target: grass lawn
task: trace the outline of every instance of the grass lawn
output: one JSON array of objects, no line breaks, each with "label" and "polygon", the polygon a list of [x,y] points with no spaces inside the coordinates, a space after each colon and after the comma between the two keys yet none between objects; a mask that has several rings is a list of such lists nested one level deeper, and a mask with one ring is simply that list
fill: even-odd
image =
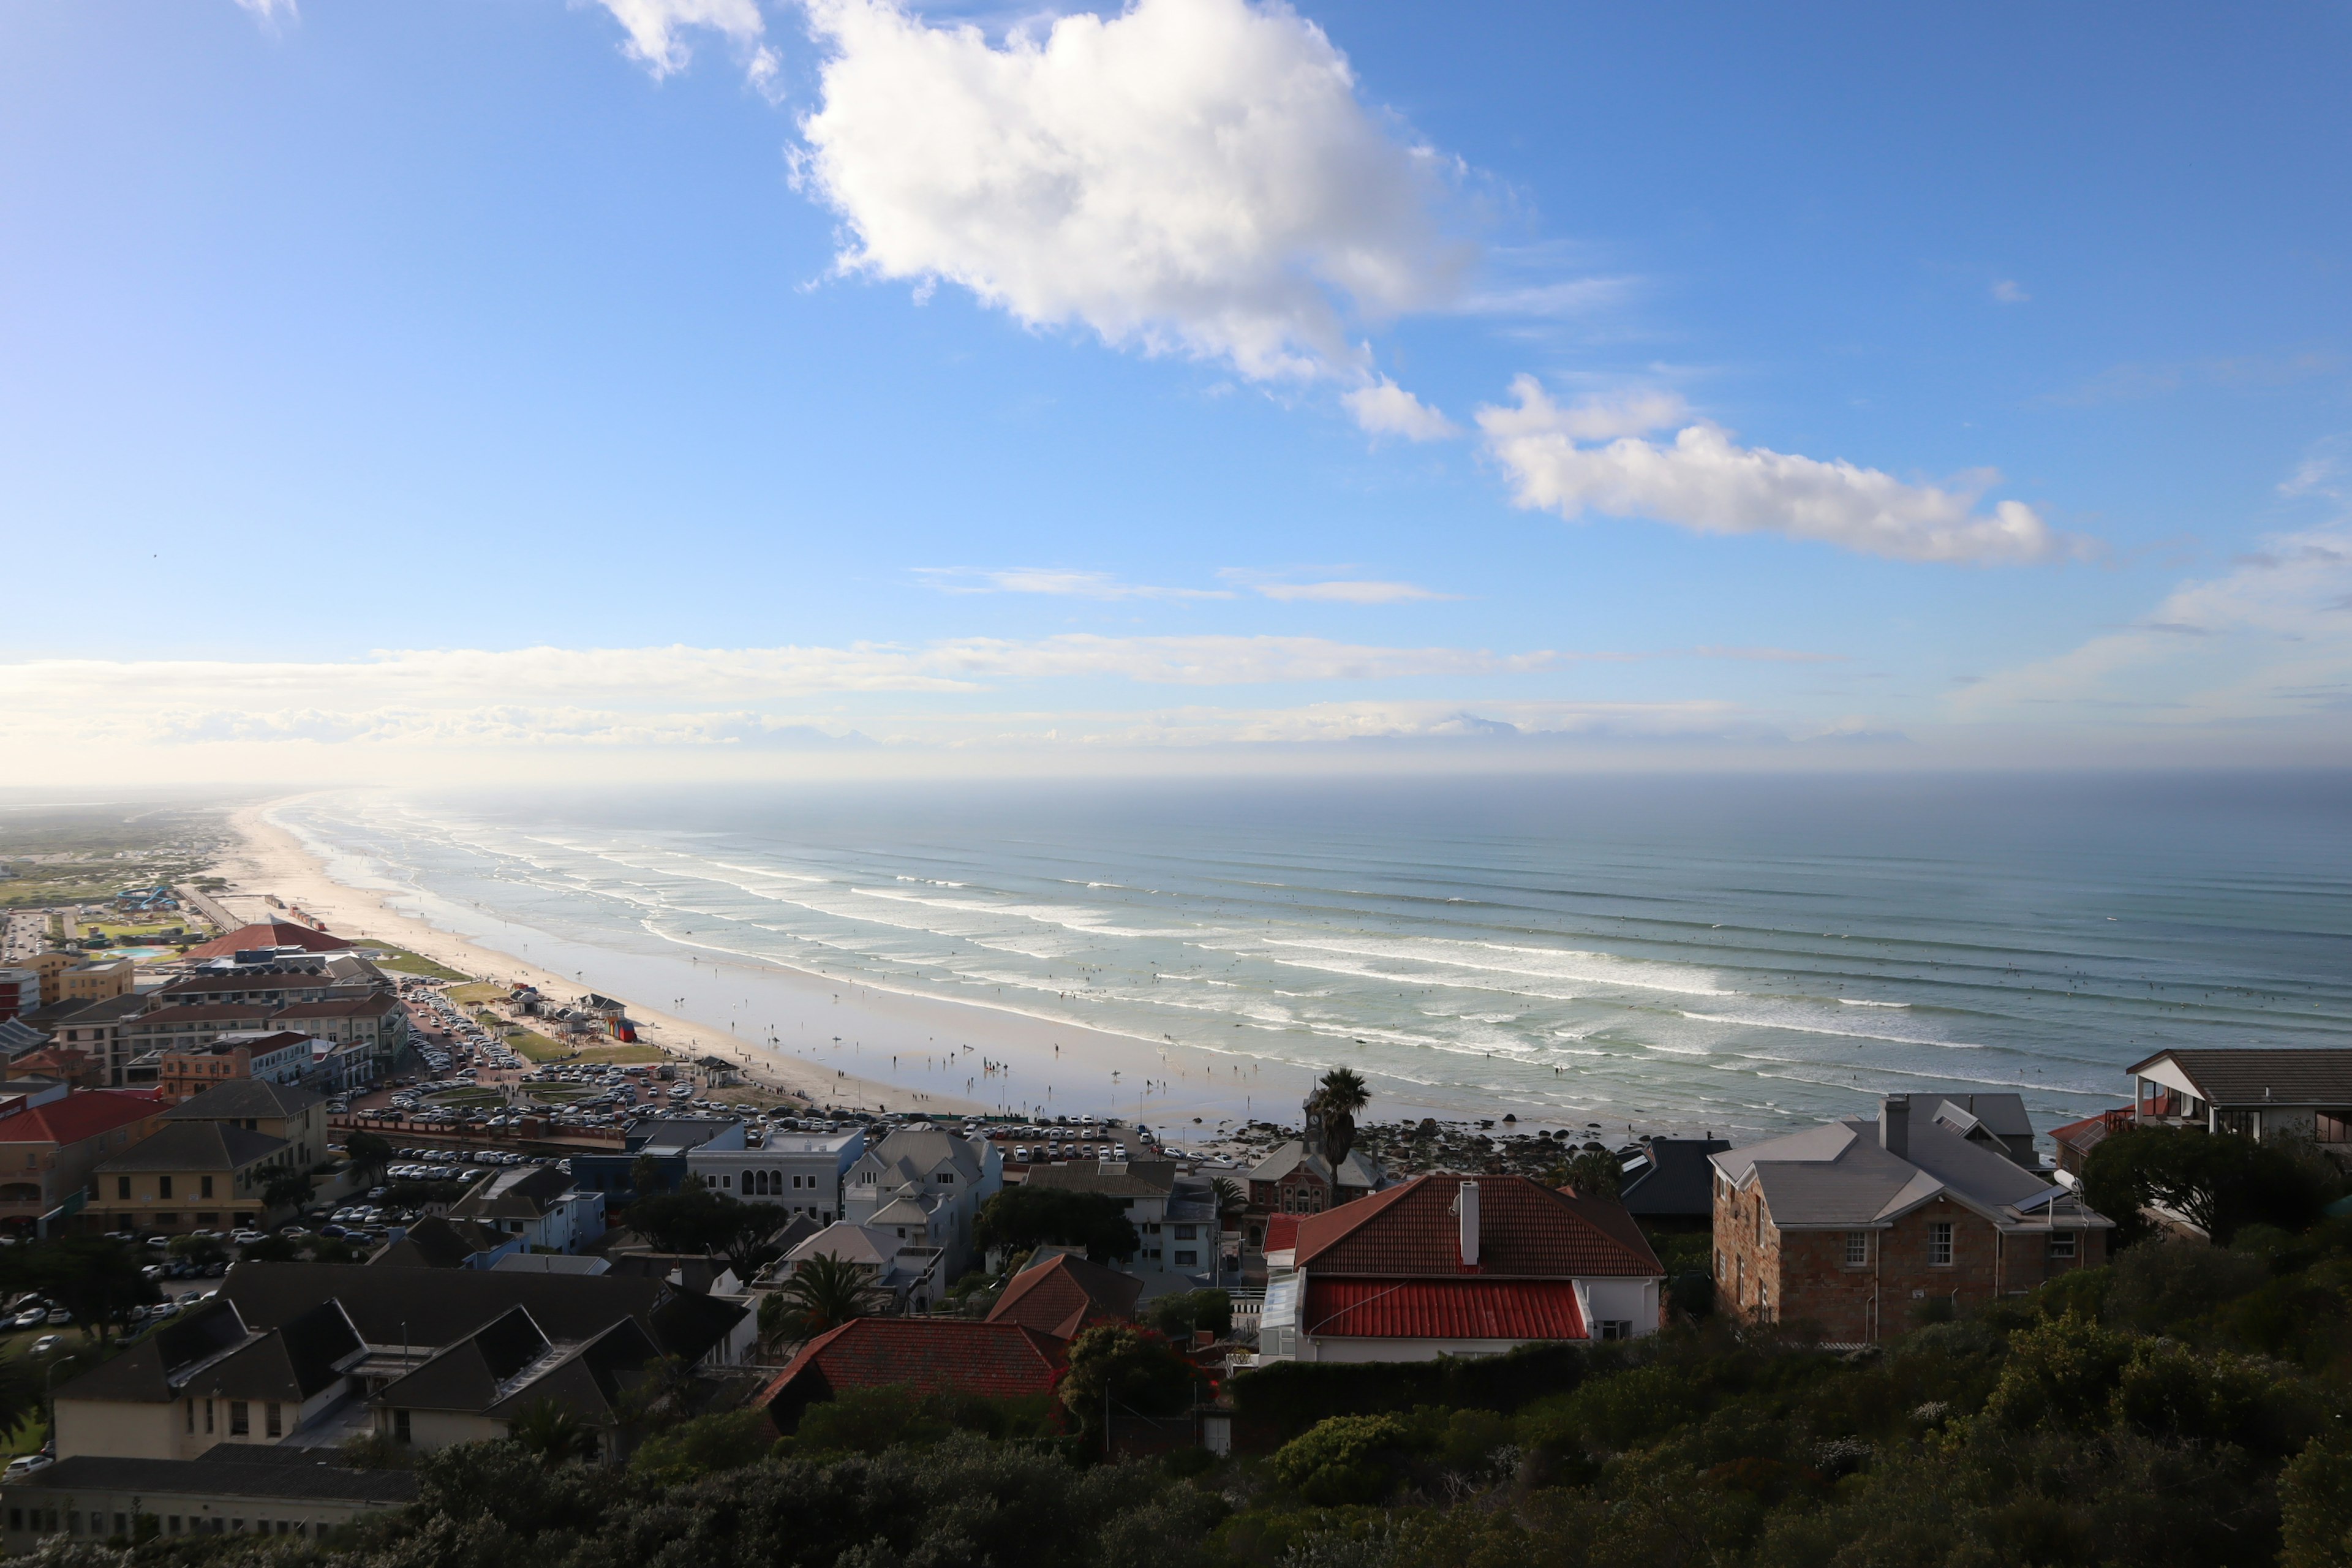
[{"label": "grass lawn", "polygon": [[605,1064],[628,1065],[662,1062],[671,1059],[666,1052],[654,1046],[636,1044],[584,1049],[574,1054],[574,1059],[583,1064]]},{"label": "grass lawn", "polygon": [[445,994],[452,1002],[461,1005],[477,1006],[483,1004],[504,1000],[509,994],[507,986],[483,981],[448,986]]},{"label": "grass lawn", "polygon": [[362,950],[382,954],[373,961],[382,969],[426,978],[452,982],[467,982],[471,977],[404,949],[365,939]]},{"label": "grass lawn", "polygon": [[502,1093],[490,1089],[463,1089],[433,1094],[425,1097],[428,1103],[438,1108],[459,1109],[479,1109],[503,1104],[506,1099]]}]

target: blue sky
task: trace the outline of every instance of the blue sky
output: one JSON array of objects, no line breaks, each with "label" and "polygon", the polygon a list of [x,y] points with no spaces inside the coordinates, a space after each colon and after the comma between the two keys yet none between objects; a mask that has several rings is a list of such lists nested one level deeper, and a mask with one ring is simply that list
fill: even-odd
[{"label": "blue sky", "polygon": [[2352,698],[2352,414],[2345,7],[1451,6],[1151,0],[1126,13],[895,9],[874,0],[406,0],[400,4],[0,6],[0,518],[11,568],[0,737],[45,747],[61,771],[382,777],[483,768],[806,769],[958,765],[1487,765],[2345,763]]}]

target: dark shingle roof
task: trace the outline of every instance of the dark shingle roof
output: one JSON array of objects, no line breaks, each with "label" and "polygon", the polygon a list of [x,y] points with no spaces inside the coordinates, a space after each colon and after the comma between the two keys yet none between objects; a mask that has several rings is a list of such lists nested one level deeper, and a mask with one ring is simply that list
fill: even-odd
[{"label": "dark shingle roof", "polygon": [[499,1400],[505,1384],[549,1351],[551,1342],[527,1311],[515,1307],[454,1344],[446,1345],[411,1371],[387,1384],[378,1397],[385,1406],[473,1412],[484,1411]]},{"label": "dark shingle roof", "polygon": [[233,1172],[263,1161],[290,1147],[287,1141],[221,1121],[168,1121],[152,1136],[95,1166],[100,1175],[138,1172]]},{"label": "dark shingle roof", "polygon": [[369,1260],[370,1265],[455,1268],[467,1266],[468,1260],[478,1254],[497,1250],[514,1238],[483,1225],[429,1215],[408,1226],[402,1239],[393,1242]]},{"label": "dark shingle roof", "polygon": [[215,1299],[149,1332],[119,1354],[56,1388],[58,1399],[163,1403],[175,1397],[170,1376],[247,1343],[254,1337],[232,1304]]},{"label": "dark shingle roof", "polygon": [[2168,1049],[2125,1069],[2135,1075],[2168,1058],[2202,1091],[2200,1097],[2218,1106],[2286,1105],[2352,1105],[2352,1049],[2306,1048]]},{"label": "dark shingle roof", "polygon": [[1296,1264],[1318,1276],[1457,1276],[1461,1273],[1458,1219],[1453,1210],[1462,1184],[1475,1180],[1480,1188],[1479,1275],[1490,1278],[1547,1278],[1662,1275],[1654,1256],[1632,1225],[1604,1224],[1594,1216],[1595,1200],[1572,1200],[1526,1177],[1438,1173],[1301,1219],[1295,1246]]},{"label": "dark shingle roof", "polygon": [[1731,1147],[1724,1139],[1660,1139],[1647,1144],[1651,1164],[1624,1184],[1619,1197],[1624,1207],[1637,1216],[1658,1218],[1698,1218],[1711,1216],[1715,1173],[1707,1156]]},{"label": "dark shingle roof", "polygon": [[243,1462],[208,1457],[192,1460],[74,1457],[8,1483],[9,1489],[32,1488],[60,1492],[124,1491],[152,1495],[193,1495],[398,1505],[414,1501],[418,1494],[418,1477],[412,1471],[383,1469],[362,1470],[330,1463]]},{"label": "dark shingle roof", "polygon": [[323,1103],[326,1097],[306,1089],[250,1079],[238,1079],[217,1083],[163,1113],[167,1121],[187,1121],[279,1118],[297,1115],[308,1108]]},{"label": "dark shingle roof", "polygon": [[989,1322],[1008,1321],[1023,1324],[1063,1340],[1070,1339],[1089,1321],[1100,1318],[1131,1319],[1144,1283],[1139,1279],[1066,1254],[1059,1254],[1016,1275],[986,1317]]},{"label": "dark shingle roof", "polygon": [[285,1401],[300,1404],[328,1387],[342,1375],[337,1365],[363,1348],[339,1305],[323,1303],[209,1366],[187,1384],[181,1393],[199,1396]]},{"label": "dark shingle roof", "polygon": [[1033,1165],[1024,1178],[1024,1184],[1034,1187],[1102,1194],[1114,1196],[1166,1197],[1172,1192],[1176,1167],[1171,1162],[1130,1162],[1121,1170],[1118,1162],[1077,1161],[1057,1165]]}]

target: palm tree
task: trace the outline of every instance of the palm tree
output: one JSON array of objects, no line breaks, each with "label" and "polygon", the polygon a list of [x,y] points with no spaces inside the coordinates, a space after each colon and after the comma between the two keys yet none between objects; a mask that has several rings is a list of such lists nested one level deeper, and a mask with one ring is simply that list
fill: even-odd
[{"label": "palm tree", "polygon": [[1222,1176],[1212,1179],[1211,1187],[1221,1223],[1223,1216],[1244,1211],[1246,1206],[1246,1196],[1241,1185],[1231,1178]]},{"label": "palm tree", "polygon": [[1369,1103],[1369,1089],[1362,1078],[1351,1068],[1337,1068],[1325,1074],[1307,1103],[1310,1115],[1320,1119],[1324,1153],[1335,1166],[1345,1160],[1355,1137],[1354,1115]]},{"label": "palm tree", "polygon": [[857,1318],[878,1314],[887,1300],[858,1266],[845,1259],[819,1254],[800,1264],[782,1289],[761,1304],[761,1325],[762,1331],[784,1342],[804,1342]]},{"label": "palm tree", "polygon": [[597,1436],[572,1411],[551,1397],[542,1397],[527,1406],[510,1425],[509,1435],[520,1446],[540,1455],[551,1464],[593,1456]]}]

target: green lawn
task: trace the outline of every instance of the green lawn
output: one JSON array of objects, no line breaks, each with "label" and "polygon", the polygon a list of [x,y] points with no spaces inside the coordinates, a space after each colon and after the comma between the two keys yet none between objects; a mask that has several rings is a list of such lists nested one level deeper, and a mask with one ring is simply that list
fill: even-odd
[{"label": "green lawn", "polygon": [[383,956],[373,960],[382,969],[426,978],[452,982],[467,982],[471,977],[406,950],[364,938],[362,944],[366,950],[380,952]]},{"label": "green lawn", "polygon": [[488,1003],[504,1000],[509,994],[508,987],[499,984],[479,981],[448,986],[445,994],[450,1001],[461,1005],[475,1006]]}]

